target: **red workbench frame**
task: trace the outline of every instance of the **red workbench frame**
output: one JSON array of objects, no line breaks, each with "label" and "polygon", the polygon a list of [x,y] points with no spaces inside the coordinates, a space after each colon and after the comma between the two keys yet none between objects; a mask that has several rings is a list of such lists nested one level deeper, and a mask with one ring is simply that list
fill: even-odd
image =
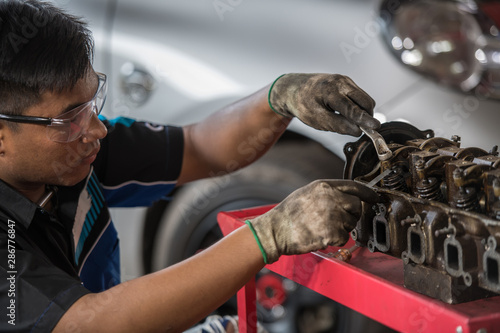
[{"label": "red workbench frame", "polygon": [[[332,258],[326,253],[336,252],[339,248],[331,247],[323,251],[313,252],[308,254],[291,256],[282,256],[278,262],[265,266],[270,270],[302,285],[400,332],[441,332],[483,333],[500,332],[500,296],[475,301],[452,305],[428,297],[406,289],[403,285],[403,260],[380,253],[371,253],[366,248],[362,248],[353,253],[351,261],[347,263]],[[256,302],[255,279],[251,279],[238,293],[238,302],[239,328],[241,333],[256,333]],[[258,216],[275,206],[271,205],[236,211],[219,213],[218,218],[219,226],[225,236],[243,225],[245,220]],[[350,247],[349,243],[344,247]]]}]

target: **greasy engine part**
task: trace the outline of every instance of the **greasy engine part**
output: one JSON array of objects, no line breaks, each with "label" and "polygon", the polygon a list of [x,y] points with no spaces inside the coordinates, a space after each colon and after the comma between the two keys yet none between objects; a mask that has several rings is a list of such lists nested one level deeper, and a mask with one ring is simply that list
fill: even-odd
[{"label": "greasy engine part", "polygon": [[371,184],[381,197],[381,202],[374,206],[363,204],[364,214],[351,234],[357,245],[367,247],[371,251],[379,251],[402,259],[404,263],[404,286],[412,290],[449,303],[458,303],[486,297],[500,293],[500,162],[496,146],[489,152],[479,148],[460,148],[460,137],[454,135],[450,140],[434,136],[432,130],[422,131],[406,123],[392,122],[383,124],[379,132],[384,138],[393,154],[390,159],[380,161],[371,140],[365,134],[356,142],[346,144],[344,148],[346,159],[344,178]]}]

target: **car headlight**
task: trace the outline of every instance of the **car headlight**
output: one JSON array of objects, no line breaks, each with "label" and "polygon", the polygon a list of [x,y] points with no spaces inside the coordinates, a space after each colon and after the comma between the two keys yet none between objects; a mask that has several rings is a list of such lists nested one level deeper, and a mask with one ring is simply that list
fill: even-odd
[{"label": "car headlight", "polygon": [[465,92],[475,92],[484,96],[500,99],[500,34],[495,21],[500,22],[500,3],[496,1],[452,0],[437,1],[427,0],[385,0],[381,3],[379,15],[382,26],[383,37],[390,50],[403,64],[424,75],[434,79],[441,83],[461,90]]}]

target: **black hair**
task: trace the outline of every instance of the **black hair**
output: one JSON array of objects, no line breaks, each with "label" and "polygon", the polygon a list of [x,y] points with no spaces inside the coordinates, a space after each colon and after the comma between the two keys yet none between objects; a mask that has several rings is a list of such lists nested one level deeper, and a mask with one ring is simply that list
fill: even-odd
[{"label": "black hair", "polygon": [[0,113],[21,115],[29,107],[39,102],[41,95],[45,92],[61,92],[67,89],[72,89],[92,68],[94,42],[91,33],[86,24],[80,18],[73,16],[46,2],[34,0],[0,0]]}]

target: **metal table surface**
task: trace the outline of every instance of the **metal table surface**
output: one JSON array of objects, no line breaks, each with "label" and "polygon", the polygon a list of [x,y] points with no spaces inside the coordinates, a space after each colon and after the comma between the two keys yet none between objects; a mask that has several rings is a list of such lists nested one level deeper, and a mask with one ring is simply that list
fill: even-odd
[{"label": "metal table surface", "polygon": [[[349,264],[330,257],[327,253],[335,253],[339,248],[331,247],[324,250],[296,256],[282,256],[279,261],[265,267],[281,275],[369,317],[395,330],[402,332],[418,332],[483,333],[500,332],[500,296],[464,303],[451,305],[404,288],[403,283],[403,263],[401,259],[376,252],[371,254],[365,247],[355,251]],[[241,333],[250,333],[257,332],[256,327],[257,314],[256,307],[255,279],[251,279],[238,293],[238,302],[239,328]],[[263,214],[275,205],[271,205],[235,211],[218,213],[218,222],[224,236],[244,225],[244,221]],[[349,247],[355,242],[351,241],[344,247]]]}]

